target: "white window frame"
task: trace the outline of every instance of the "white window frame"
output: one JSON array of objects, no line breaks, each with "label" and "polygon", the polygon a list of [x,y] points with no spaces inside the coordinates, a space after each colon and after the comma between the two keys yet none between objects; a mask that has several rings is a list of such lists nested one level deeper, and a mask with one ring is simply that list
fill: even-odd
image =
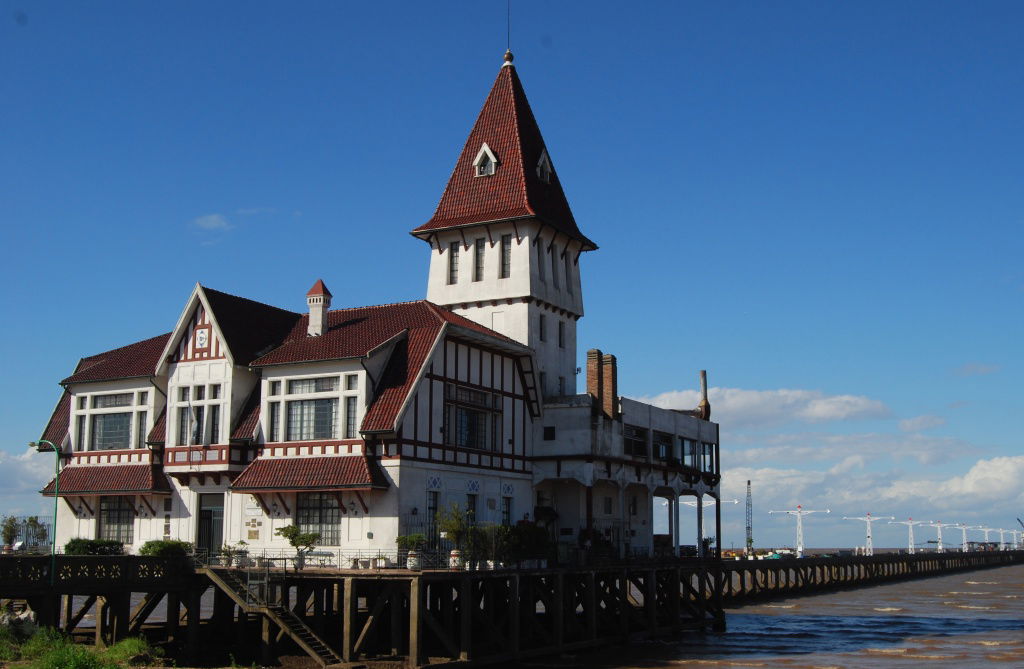
[{"label": "white window frame", "polygon": [[494,175],[498,164],[498,159],[485,141],[481,147],[473,161],[474,177],[485,177]]}]

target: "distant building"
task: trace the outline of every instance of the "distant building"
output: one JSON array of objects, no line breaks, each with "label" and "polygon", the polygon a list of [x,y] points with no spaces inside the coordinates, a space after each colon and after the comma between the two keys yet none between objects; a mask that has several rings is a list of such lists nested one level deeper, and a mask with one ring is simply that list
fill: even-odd
[{"label": "distant building", "polygon": [[[59,544],[73,537],[118,539],[135,548],[150,539],[177,538],[212,550],[244,540],[252,550],[286,548],[275,530],[290,523],[321,534],[323,548],[394,551],[396,536],[428,528],[438,511],[454,502],[469,509],[479,522],[512,524],[526,519],[543,525],[564,545],[643,553],[680,544],[677,523],[669,521],[670,536],[656,539],[653,532],[654,497],[669,499],[669,518],[677,518],[679,495],[719,496],[718,430],[705,399],[694,412],[669,411],[619,397],[615,356],[587,352],[586,394],[576,395],[576,322],[584,314],[580,256],[597,248],[578,228],[508,53],[432,218],[411,232],[430,246],[427,301],[331,310],[334,297],[321,279],[306,294],[307,312],[297,313],[196,285],[171,332],[82,359],[62,384],[65,389],[42,437],[61,448]],[[41,493],[54,495],[54,480]]]}]

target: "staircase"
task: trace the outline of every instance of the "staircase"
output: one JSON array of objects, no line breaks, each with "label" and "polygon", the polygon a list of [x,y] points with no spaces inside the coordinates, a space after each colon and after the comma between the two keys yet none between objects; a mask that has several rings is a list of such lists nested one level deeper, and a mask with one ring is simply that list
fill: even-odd
[{"label": "staircase", "polygon": [[289,636],[312,658],[322,667],[337,667],[346,666],[328,645],[294,613],[281,605],[268,603],[261,592],[254,591],[240,578],[237,572],[222,568],[204,568],[199,571],[206,574],[212,582],[248,613],[264,615],[282,631]]}]

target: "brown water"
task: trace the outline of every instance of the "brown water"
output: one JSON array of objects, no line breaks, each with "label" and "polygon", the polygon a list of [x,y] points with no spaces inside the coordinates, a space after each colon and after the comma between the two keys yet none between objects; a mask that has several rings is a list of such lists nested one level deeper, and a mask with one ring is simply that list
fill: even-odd
[{"label": "brown water", "polygon": [[529,662],[530,667],[758,667],[872,669],[910,667],[1024,667],[1024,566],[1019,565],[826,594],[796,598],[728,610],[726,634],[689,635],[678,640],[659,640],[626,647],[603,649],[597,652]]}]

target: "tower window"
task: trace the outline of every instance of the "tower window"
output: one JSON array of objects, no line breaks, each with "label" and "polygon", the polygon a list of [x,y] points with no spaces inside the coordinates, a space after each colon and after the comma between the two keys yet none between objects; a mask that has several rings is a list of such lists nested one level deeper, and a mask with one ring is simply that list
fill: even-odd
[{"label": "tower window", "polygon": [[546,149],[544,149],[538,162],[536,170],[537,175],[540,180],[545,183],[550,183],[552,168]]},{"label": "tower window", "polygon": [[486,240],[483,238],[479,238],[475,240],[474,254],[473,281],[476,282],[483,280],[485,249]]},{"label": "tower window", "polygon": [[571,261],[568,253],[568,249],[566,249],[566,253],[563,254],[565,269],[565,281],[568,294],[573,295],[573,283],[571,271]]},{"label": "tower window", "polygon": [[459,242],[451,242],[449,247],[448,270],[448,285],[456,284],[458,279],[459,251]]},{"label": "tower window", "polygon": [[510,234],[504,234],[501,238],[501,261],[500,265],[499,278],[510,278],[512,235]]},{"label": "tower window", "polygon": [[551,258],[550,260],[551,264],[551,272],[553,284],[556,289],[560,288],[559,282],[557,262],[558,254],[558,249],[556,245],[552,244],[550,252]]},{"label": "tower window", "polygon": [[539,337],[540,341],[546,341],[546,314],[539,314]]},{"label": "tower window", "polygon": [[474,175],[478,177],[494,175],[497,163],[497,158],[485,142],[481,147],[476,157],[473,162],[474,170]]},{"label": "tower window", "polygon": [[565,321],[559,320],[558,325],[558,346],[561,348],[565,348]]},{"label": "tower window", "polygon": [[537,262],[538,276],[541,282],[546,282],[546,274],[544,257],[544,247],[542,239],[537,239]]}]

